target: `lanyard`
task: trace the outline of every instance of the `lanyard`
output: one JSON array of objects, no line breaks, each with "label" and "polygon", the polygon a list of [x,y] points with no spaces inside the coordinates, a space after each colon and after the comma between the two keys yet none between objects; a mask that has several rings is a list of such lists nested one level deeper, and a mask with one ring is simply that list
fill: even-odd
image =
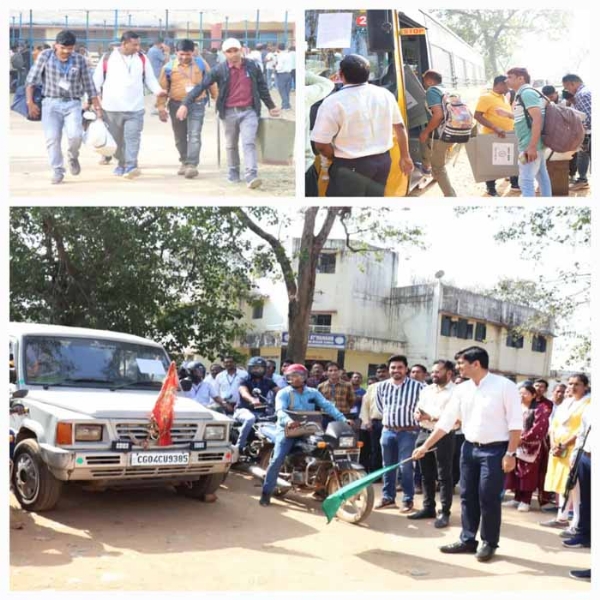
[{"label": "lanyard", "polygon": [[129,76],[131,77],[131,73],[133,64],[133,59],[134,55],[130,55],[130,59],[131,60],[127,61],[124,55],[120,52],[119,53],[124,64],[127,70]]},{"label": "lanyard", "polygon": [[59,68],[62,75],[65,79],[67,77],[70,69],[73,62],[73,57],[69,55],[69,59],[64,63],[59,60],[58,59],[59,64]]}]

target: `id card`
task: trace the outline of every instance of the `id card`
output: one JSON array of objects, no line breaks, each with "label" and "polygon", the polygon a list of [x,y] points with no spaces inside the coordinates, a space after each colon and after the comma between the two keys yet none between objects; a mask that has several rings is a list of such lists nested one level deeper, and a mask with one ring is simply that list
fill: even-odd
[{"label": "id card", "polygon": [[66,91],[70,91],[70,89],[71,85],[69,81],[65,79],[61,79],[58,85],[59,85],[60,88]]}]

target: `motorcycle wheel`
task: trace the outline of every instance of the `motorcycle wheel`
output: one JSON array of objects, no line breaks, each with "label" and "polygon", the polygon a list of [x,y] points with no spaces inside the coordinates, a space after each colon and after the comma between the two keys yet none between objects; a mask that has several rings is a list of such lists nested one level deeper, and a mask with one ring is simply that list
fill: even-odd
[{"label": "motorcycle wheel", "polygon": [[[270,447],[272,448],[267,448],[262,451],[259,457],[259,466],[266,471],[269,465],[274,448]],[[276,487],[273,495],[277,497],[282,497],[286,495],[292,488],[282,488]],[[285,473],[285,470],[280,471]]]},{"label": "motorcycle wheel", "polygon": [[[335,516],[346,522],[354,524],[362,522],[369,516],[372,511],[374,503],[374,491],[371,484],[347,500],[341,505]],[[338,476],[342,487],[360,479],[365,476],[361,472],[352,469],[339,472]],[[336,492],[341,488],[336,478],[332,476],[328,479],[327,488],[328,496]]]}]

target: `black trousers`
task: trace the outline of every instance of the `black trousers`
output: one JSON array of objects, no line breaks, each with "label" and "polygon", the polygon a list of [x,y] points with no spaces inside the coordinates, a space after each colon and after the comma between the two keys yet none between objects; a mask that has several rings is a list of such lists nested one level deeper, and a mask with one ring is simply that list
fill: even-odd
[{"label": "black trousers", "polygon": [[391,158],[389,151],[384,153],[362,157],[355,159],[335,158],[329,168],[329,183],[326,196],[331,197],[383,197],[386,183],[391,167]]},{"label": "black trousers", "polygon": [[455,436],[454,457],[453,460],[453,485],[455,486],[460,483],[460,458],[461,454],[462,446],[465,440],[464,434],[460,433],[456,433]]},{"label": "black trousers", "polygon": [[495,548],[498,546],[501,521],[501,499],[504,486],[505,475],[502,469],[502,461],[508,446],[508,441],[479,448],[465,439],[461,454],[461,519],[462,529],[460,537],[461,541],[470,544],[475,544],[478,530],[482,541]]},{"label": "black trousers", "polygon": [[[435,451],[427,453],[419,462],[422,474],[423,502],[423,509],[428,511],[435,512],[436,504],[435,498],[436,486],[436,481],[439,480],[440,486],[440,494],[441,512],[450,516],[453,494],[453,464],[455,436],[454,432],[450,432],[437,442]],[[421,429],[417,438],[416,447],[423,445],[431,433],[427,430]]]},{"label": "black trousers", "polygon": [[370,434],[371,451],[370,462],[370,468],[371,472],[381,469],[383,465],[381,446],[381,438],[383,427],[381,419],[371,419],[372,428]]}]

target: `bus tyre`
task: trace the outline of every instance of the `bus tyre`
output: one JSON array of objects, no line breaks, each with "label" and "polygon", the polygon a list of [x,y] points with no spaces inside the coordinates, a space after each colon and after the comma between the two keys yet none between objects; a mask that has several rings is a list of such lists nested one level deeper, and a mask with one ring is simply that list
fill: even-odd
[{"label": "bus tyre", "polygon": [[176,486],[177,493],[187,497],[200,500],[204,500],[205,496],[215,494],[219,487],[226,477],[226,473],[214,473],[202,476],[201,476],[199,480],[187,482],[183,484]]},{"label": "bus tyre", "polygon": [[15,450],[12,482],[13,486],[13,492],[22,508],[26,510],[36,512],[49,511],[57,505],[62,491],[63,482],[55,478],[43,460],[38,442],[34,439],[25,439],[18,444]]}]

